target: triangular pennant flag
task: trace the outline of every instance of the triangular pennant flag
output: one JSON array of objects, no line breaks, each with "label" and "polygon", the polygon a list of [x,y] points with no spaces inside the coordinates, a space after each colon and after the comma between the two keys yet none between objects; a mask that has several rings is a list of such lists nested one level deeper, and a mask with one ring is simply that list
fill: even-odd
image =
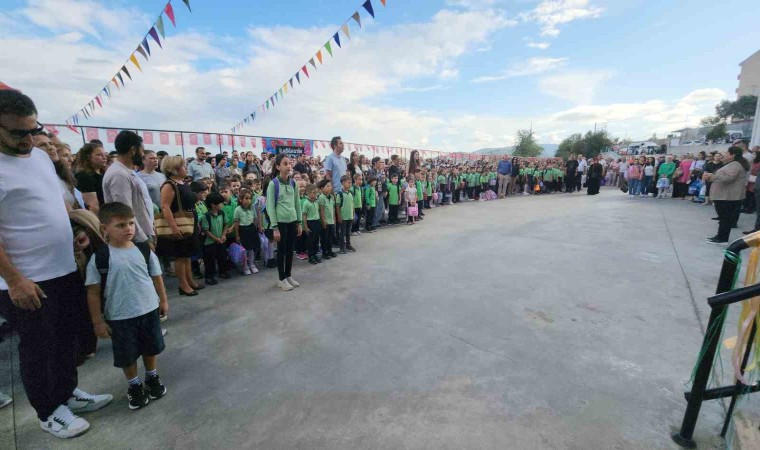
[{"label": "triangular pennant flag", "polygon": [[362,27],[361,22],[360,14],[357,12],[355,12],[352,16],[352,18],[356,21],[360,28]]},{"label": "triangular pennant flag", "polygon": [[350,36],[348,24],[346,22],[341,28],[344,33],[349,40],[350,40]]},{"label": "triangular pennant flag", "polygon": [[102,104],[101,100],[99,96],[96,96],[95,99],[100,107],[102,108],[103,107]]},{"label": "triangular pennant flag", "polygon": [[297,80],[298,84],[300,84],[300,72],[297,72],[295,75],[295,76]]},{"label": "triangular pennant flag", "polygon": [[161,37],[165,39],[164,25],[162,16],[159,16],[155,24],[156,27],[161,35]]},{"label": "triangular pennant flag", "polygon": [[189,0],[183,0],[183,1],[186,5],[188,8],[191,13],[193,11],[191,10]]},{"label": "triangular pennant flag", "polygon": [[327,50],[331,57],[333,56],[333,52],[332,51],[330,42],[329,41],[325,44],[324,48]]},{"label": "triangular pennant flag", "polygon": [[321,64],[323,64],[321,49],[317,52],[316,56],[320,63]]},{"label": "triangular pennant flag", "polygon": [[275,100],[279,101],[278,94],[278,92],[275,92],[274,95]]},{"label": "triangular pennant flag", "polygon": [[267,110],[268,110],[270,106],[269,105],[269,100],[266,101],[266,106]]},{"label": "triangular pennant flag", "polygon": [[386,0],[380,0],[383,6],[385,7],[386,5]]},{"label": "triangular pennant flag", "polygon": [[164,10],[167,16],[175,27],[176,27],[176,25],[173,8],[170,2],[168,2]]},{"label": "triangular pennant flag", "polygon": [[308,79],[309,77],[309,75],[306,67],[305,64],[302,68],[302,70],[306,75]]},{"label": "triangular pennant flag", "polygon": [[309,62],[316,70],[317,65],[316,67],[316,65],[313,57],[312,57]]},{"label": "triangular pennant flag", "polygon": [[[121,70],[128,76],[131,81],[132,79],[132,78],[129,72],[125,66],[122,66]],[[122,80],[123,82],[123,79]]]},{"label": "triangular pennant flag", "polygon": [[134,53],[129,58],[136,67],[142,72],[142,70]]},{"label": "triangular pennant flag", "polygon": [[252,122],[256,120],[255,119],[256,113],[255,112],[251,114],[251,120]]},{"label": "triangular pennant flag", "polygon": [[147,38],[147,36],[143,39],[142,44],[142,45],[149,55],[151,55],[151,52]]},{"label": "triangular pennant flag", "polygon": [[340,33],[336,32],[333,37],[339,48],[340,47],[341,47],[340,41],[339,34]]},{"label": "triangular pennant flag", "polygon": [[81,111],[85,117],[85,118],[89,118],[89,116],[85,108],[84,107]]},{"label": "triangular pennant flag", "polygon": [[146,61],[148,60],[148,56],[145,51],[142,45],[138,45],[136,51],[140,52],[144,57]]},{"label": "triangular pennant flag", "polygon": [[372,17],[374,18],[374,13],[373,8],[371,2],[371,0],[368,0],[363,3],[363,6]]},{"label": "triangular pennant flag", "polygon": [[283,85],[283,88],[281,88],[281,92],[284,88],[284,91],[287,95],[288,90],[287,92],[287,83]]},{"label": "triangular pennant flag", "polygon": [[291,77],[289,81],[291,89],[293,88],[293,78]]},{"label": "triangular pennant flag", "polygon": [[102,92],[106,93],[106,94],[110,100],[111,96],[109,90],[108,92],[108,88],[107,86],[103,88]]},{"label": "triangular pennant flag", "polygon": [[[113,77],[111,81],[116,85],[118,90],[120,90],[120,88],[119,84],[116,80],[116,77]],[[117,77],[118,75],[121,80],[120,74],[117,74]],[[123,81],[122,82],[123,84]]]},{"label": "triangular pennant flag", "polygon": [[159,46],[160,47],[162,48],[162,45],[160,41],[157,33],[154,27],[152,27],[149,31],[150,36],[154,39]]}]

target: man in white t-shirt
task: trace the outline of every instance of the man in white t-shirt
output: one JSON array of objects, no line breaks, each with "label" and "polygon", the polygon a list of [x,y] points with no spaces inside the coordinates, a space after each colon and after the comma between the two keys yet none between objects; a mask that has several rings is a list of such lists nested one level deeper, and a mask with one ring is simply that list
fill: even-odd
[{"label": "man in white t-shirt", "polygon": [[33,136],[44,131],[37,121],[37,110],[31,99],[17,91],[3,90],[0,94],[0,313],[20,335],[19,354],[21,378],[29,401],[36,411],[42,429],[62,438],[77,436],[88,430],[89,423],[74,413],[94,411],[107,405],[114,398],[109,395],[91,395],[77,388],[76,347],[77,327],[85,308],[84,286],[75,264],[72,232],[58,179],[51,161],[46,153],[33,147]]}]

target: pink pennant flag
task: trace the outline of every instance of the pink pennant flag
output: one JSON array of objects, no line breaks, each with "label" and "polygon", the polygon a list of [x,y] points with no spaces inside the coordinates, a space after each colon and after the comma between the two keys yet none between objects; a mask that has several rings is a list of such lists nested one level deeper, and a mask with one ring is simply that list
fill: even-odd
[{"label": "pink pennant flag", "polygon": [[203,137],[203,141],[204,145],[211,145],[212,142],[211,135],[207,134],[204,134]]},{"label": "pink pennant flag", "polygon": [[257,148],[257,144],[258,138],[251,137],[251,144],[253,148]]},{"label": "pink pennant flag", "polygon": [[216,137],[216,145],[222,145],[222,136],[217,134]]},{"label": "pink pennant flag", "polygon": [[246,147],[246,137],[240,136],[239,137],[240,146],[242,147]]},{"label": "pink pennant flag", "polygon": [[194,146],[198,146],[199,144],[198,135],[194,133],[190,133],[192,134],[189,134],[189,141],[190,145]]},{"label": "pink pennant flag", "polygon": [[56,135],[60,134],[55,125],[45,125],[45,129],[46,128],[52,133]]},{"label": "pink pennant flag", "polygon": [[170,2],[166,4],[164,11],[174,26],[176,27],[175,17],[174,16],[174,12]]},{"label": "pink pennant flag", "polygon": [[228,135],[228,145],[233,146],[234,146],[234,136],[230,135]]},{"label": "pink pennant flag", "polygon": [[99,134],[98,129],[94,128],[86,128],[85,131],[86,139],[89,141],[97,139],[99,139]]},{"label": "pink pennant flag", "polygon": [[145,145],[153,145],[154,143],[154,139],[153,132],[143,132],[143,141]]},{"label": "pink pennant flag", "polygon": [[159,136],[160,144],[163,145],[169,145],[169,141],[170,141],[169,137],[169,133],[163,132],[161,132]]},{"label": "pink pennant flag", "polygon": [[118,130],[112,129],[108,129],[107,132],[107,142],[110,143],[114,143],[115,141],[115,139],[118,133]]},{"label": "pink pennant flag", "polygon": [[181,133],[175,133],[175,145],[182,145],[183,143],[183,134]]}]

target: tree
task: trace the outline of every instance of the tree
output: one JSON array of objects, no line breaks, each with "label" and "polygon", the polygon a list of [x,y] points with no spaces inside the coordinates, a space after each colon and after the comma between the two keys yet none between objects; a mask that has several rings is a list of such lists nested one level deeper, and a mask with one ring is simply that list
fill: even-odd
[{"label": "tree", "polygon": [[706,139],[709,140],[714,141],[721,138],[725,137],[727,133],[727,125],[725,122],[721,122],[715,125],[714,125],[712,129],[706,134]]},{"label": "tree", "polygon": [[582,142],[583,138],[581,134],[577,133],[564,139],[559,145],[555,153],[555,157],[561,157],[567,159],[570,154],[578,153],[576,152],[582,148]]},{"label": "tree", "polygon": [[516,142],[518,143],[514,146],[513,155],[521,157],[533,157],[540,156],[543,151],[542,147],[536,143],[533,132],[530,130],[522,129],[517,131]]},{"label": "tree", "polygon": [[755,116],[758,97],[756,96],[741,96],[737,101],[722,100],[716,107],[716,115],[718,119],[722,119],[726,121],[743,120],[748,119]]},{"label": "tree", "polygon": [[606,150],[617,142],[621,142],[617,138],[613,141],[609,136],[606,130],[601,130],[594,132],[588,131],[584,137],[580,134],[574,134],[562,141],[554,156],[566,158],[571,154],[582,154],[587,157],[594,156]]},{"label": "tree", "polygon": [[721,122],[721,118],[716,116],[709,116],[700,120],[700,125],[703,127],[708,127],[716,125]]}]

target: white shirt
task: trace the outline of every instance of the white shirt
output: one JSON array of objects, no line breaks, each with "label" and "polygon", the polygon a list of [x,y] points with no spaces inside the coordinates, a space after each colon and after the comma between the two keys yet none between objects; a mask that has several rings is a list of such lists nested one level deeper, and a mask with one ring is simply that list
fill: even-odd
[{"label": "white shirt", "polygon": [[588,165],[586,160],[584,159],[579,161],[578,167],[577,171],[580,173],[585,173]]},{"label": "white shirt", "polygon": [[[10,156],[0,153],[0,242],[15,268],[25,277],[35,282],[46,281],[72,273],[77,269],[74,257],[72,229],[63,199],[63,194],[58,176],[48,155],[44,151],[34,148],[28,158]],[[7,282],[0,277],[0,290],[8,290]]]}]

